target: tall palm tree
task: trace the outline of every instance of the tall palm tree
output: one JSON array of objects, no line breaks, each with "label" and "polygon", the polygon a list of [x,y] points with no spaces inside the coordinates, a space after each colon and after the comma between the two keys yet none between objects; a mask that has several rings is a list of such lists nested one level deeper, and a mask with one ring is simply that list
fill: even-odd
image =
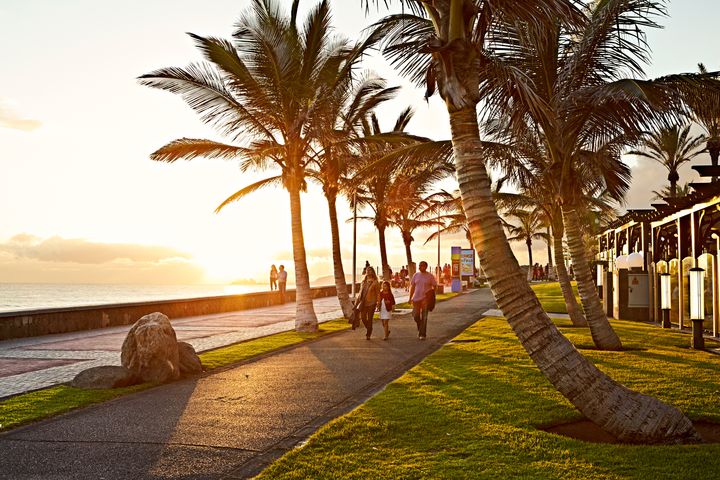
[{"label": "tall palm tree", "polygon": [[296,283],[296,330],[306,332],[317,331],[317,319],[312,302],[302,226],[300,193],[306,189],[306,169],[312,157],[315,143],[324,133],[323,114],[327,110],[352,46],[345,40],[333,37],[330,25],[330,11],[328,1],[322,0],[308,15],[302,28],[297,20],[298,0],[293,1],[290,16],[284,15],[274,3],[266,0],[253,0],[252,6],[237,22],[232,41],[191,34],[206,61],[183,68],[165,68],[143,75],[139,79],[141,84],[179,94],[207,122],[238,145],[206,140],[184,138],[171,142],[151,155],[154,160],[169,162],[200,157],[234,159],[240,160],[241,171],[256,170],[274,170],[279,173],[247,186],[229,197],[218,207],[217,211],[259,189],[271,186],[283,186],[289,194],[293,251]]},{"label": "tall palm tree", "polygon": [[[349,295],[342,261],[336,203],[339,193],[348,193],[351,188],[348,181],[353,150],[352,140],[362,139],[362,129],[368,117],[377,106],[392,98],[398,89],[397,87],[386,88],[384,79],[368,75],[353,82],[352,67],[354,62],[348,61],[346,65],[346,77],[340,79],[333,93],[333,100],[329,104],[330,109],[327,113],[325,135],[319,139],[321,150],[313,159],[307,171],[309,176],[320,183],[328,204],[331,232],[332,250],[335,282],[338,298],[345,317],[349,318],[352,312],[353,306]],[[353,54],[352,60],[357,60],[371,42],[365,42],[354,49],[358,54]]]},{"label": "tall palm tree", "polygon": [[532,255],[532,239],[540,239],[545,241],[549,244],[547,233],[540,230],[545,226],[540,211],[536,209],[528,210],[518,209],[509,212],[509,216],[513,217],[519,221],[518,225],[510,223],[507,226],[510,236],[507,241],[521,241],[525,242],[527,249],[530,268],[534,265]]},{"label": "tall palm tree", "polygon": [[[691,102],[695,121],[701,125],[707,133],[706,149],[710,156],[712,165],[717,166],[720,155],[720,94],[711,92],[707,92],[698,98],[696,102]],[[701,63],[698,65],[700,73],[705,74],[709,74],[704,64]]]},{"label": "tall palm tree", "polygon": [[650,159],[659,163],[668,170],[668,180],[670,184],[670,197],[677,197],[677,183],[680,178],[678,170],[684,163],[689,162],[703,151],[699,148],[705,143],[704,135],[690,136],[691,123],[680,127],[675,125],[671,126],[664,126],[644,137],[640,143],[640,150],[634,150],[628,153]]},{"label": "tall palm tree", "polygon": [[[517,53],[516,35],[504,35],[518,22],[537,32],[549,32],[556,19],[580,21],[571,3],[560,0],[449,0],[440,2],[419,0],[400,0],[412,10],[407,13],[388,17],[376,27],[386,35],[385,53],[414,81],[427,84],[427,95],[433,94],[437,85],[449,113],[456,171],[464,209],[475,245],[481,253],[480,260],[498,305],[533,361],[553,385],[586,416],[621,439],[649,442],[693,442],[699,439],[690,421],[678,410],[655,399],[629,390],[601,372],[575,349],[550,320],[523,276],[503,231],[501,222],[494,204],[481,141],[476,110],[480,100],[491,100],[477,87],[495,78],[507,88],[527,90],[527,79],[523,78],[521,68],[512,82],[507,81],[510,72],[495,68],[492,55],[509,52]],[[519,100],[530,104],[535,98],[529,97]]]}]

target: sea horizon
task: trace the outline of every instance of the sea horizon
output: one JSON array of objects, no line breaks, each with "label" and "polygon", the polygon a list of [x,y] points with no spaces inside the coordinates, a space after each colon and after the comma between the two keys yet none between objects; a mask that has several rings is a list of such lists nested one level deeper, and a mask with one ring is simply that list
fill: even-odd
[{"label": "sea horizon", "polygon": [[[174,284],[161,285],[147,284],[78,283],[20,283],[0,282],[0,313],[16,312],[52,308],[66,308],[113,304],[197,298],[240,294],[269,291],[269,284],[196,284],[192,285]],[[288,285],[290,289],[295,285]]]}]

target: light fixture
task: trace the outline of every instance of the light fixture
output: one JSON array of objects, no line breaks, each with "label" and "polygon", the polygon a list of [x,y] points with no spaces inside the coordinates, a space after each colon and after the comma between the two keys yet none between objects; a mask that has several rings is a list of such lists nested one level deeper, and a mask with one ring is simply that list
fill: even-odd
[{"label": "light fixture", "polygon": [[690,292],[689,296],[690,308],[690,315],[692,322],[692,348],[700,350],[704,349],[703,325],[705,313],[704,312],[704,269],[696,267],[689,270],[689,282]]},{"label": "light fixture", "polygon": [[604,270],[604,266],[603,263],[598,263],[596,267],[597,269],[597,280],[596,278],[597,287],[602,287],[603,285]]},{"label": "light fixture", "polygon": [[637,268],[642,269],[644,266],[644,257],[642,252],[635,252],[630,254],[627,258],[627,264],[629,269],[633,269]]},{"label": "light fixture", "polygon": [[689,294],[690,312],[691,320],[704,320],[704,272],[705,271],[701,268],[696,267],[689,270],[689,284],[690,290]]},{"label": "light fixture", "polygon": [[668,273],[660,273],[660,297],[661,309],[665,310],[669,310],[671,307],[671,275]]},{"label": "light fixture", "polygon": [[624,269],[628,269],[628,256],[624,255],[622,255],[616,258],[616,260],[615,265],[617,270]]}]

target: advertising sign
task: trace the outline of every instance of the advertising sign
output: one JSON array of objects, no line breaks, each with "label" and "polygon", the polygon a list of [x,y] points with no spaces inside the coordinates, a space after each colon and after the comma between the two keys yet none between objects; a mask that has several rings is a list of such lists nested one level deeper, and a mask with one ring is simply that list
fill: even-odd
[{"label": "advertising sign", "polygon": [[452,278],[460,278],[461,253],[462,251],[461,247],[457,247],[453,246],[451,249],[451,256]]},{"label": "advertising sign", "polygon": [[475,253],[474,249],[461,249],[460,272],[460,276],[465,277],[474,276],[475,268]]}]

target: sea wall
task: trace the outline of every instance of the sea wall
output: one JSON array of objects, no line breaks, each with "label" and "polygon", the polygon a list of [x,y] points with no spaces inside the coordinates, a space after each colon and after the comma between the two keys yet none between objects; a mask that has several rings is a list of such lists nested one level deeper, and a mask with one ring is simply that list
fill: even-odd
[{"label": "sea wall", "polygon": [[[186,299],[61,308],[31,310],[0,313],[0,340],[55,334],[132,324],[146,314],[159,311],[171,318],[178,318],[258,308],[280,304],[279,292],[258,292],[244,294]],[[311,288],[313,298],[318,298],[336,295],[335,286]],[[295,289],[286,291],[286,302],[295,301]]]}]

